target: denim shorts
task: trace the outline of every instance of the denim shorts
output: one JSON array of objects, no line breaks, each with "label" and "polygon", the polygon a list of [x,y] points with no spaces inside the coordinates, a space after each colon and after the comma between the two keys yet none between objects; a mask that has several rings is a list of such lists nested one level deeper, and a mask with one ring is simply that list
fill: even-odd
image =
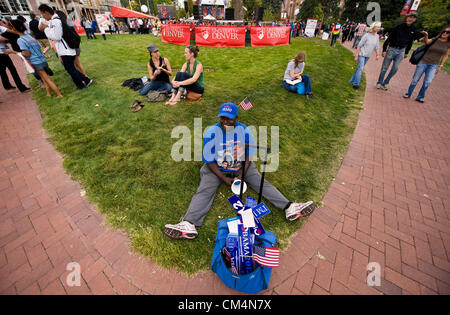
[{"label": "denim shorts", "polygon": [[47,67],[48,67],[48,63],[46,62],[38,64],[32,64],[33,68],[38,71],[43,70]]}]

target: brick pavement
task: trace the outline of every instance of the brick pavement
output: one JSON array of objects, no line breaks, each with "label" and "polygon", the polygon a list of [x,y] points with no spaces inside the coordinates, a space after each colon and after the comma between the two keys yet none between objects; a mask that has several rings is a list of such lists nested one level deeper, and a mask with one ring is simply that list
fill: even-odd
[{"label": "brick pavement", "polygon": [[[270,287],[263,294],[450,294],[450,149],[449,76],[440,73],[430,87],[425,105],[401,97],[410,81],[414,69],[407,61],[403,63],[388,92],[374,89],[381,61],[371,60],[366,67],[368,81],[363,111],[341,167],[323,200],[324,206],[316,210],[301,230],[291,238],[291,245],[281,256],[281,266],[273,271]],[[41,126],[42,120],[37,106],[29,94],[6,92],[0,87],[0,167],[0,294],[238,294],[223,285],[211,270],[188,277],[174,270],[162,269],[149,260],[131,252],[128,236],[119,231],[110,230],[103,224],[104,219],[81,193],[80,186],[67,175],[62,166],[62,156],[54,150]],[[368,262],[378,262],[381,268],[381,287],[369,287],[366,283]],[[81,265],[81,287],[68,287],[66,280],[72,270],[66,270],[67,264],[73,260]]]}]

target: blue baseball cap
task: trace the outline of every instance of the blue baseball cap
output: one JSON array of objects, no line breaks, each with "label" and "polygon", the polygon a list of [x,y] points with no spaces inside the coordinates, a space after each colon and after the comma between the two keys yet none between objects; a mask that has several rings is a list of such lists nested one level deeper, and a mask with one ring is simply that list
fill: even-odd
[{"label": "blue baseball cap", "polygon": [[226,117],[230,119],[234,119],[237,115],[238,117],[238,106],[233,103],[225,103],[221,105],[221,106],[219,115],[216,117]]}]

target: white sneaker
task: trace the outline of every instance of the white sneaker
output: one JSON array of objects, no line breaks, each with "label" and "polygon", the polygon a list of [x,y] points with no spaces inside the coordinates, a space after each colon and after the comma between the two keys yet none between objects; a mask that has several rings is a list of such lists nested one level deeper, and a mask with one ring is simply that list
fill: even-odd
[{"label": "white sneaker", "polygon": [[289,208],[285,210],[286,215],[286,219],[290,221],[294,221],[301,217],[306,217],[310,215],[315,209],[315,205],[313,201],[309,201],[305,203],[292,203],[289,207]]},{"label": "white sneaker", "polygon": [[175,225],[167,224],[164,228],[164,234],[169,237],[173,239],[195,239],[198,235],[198,233],[194,225],[186,221],[183,221]]}]

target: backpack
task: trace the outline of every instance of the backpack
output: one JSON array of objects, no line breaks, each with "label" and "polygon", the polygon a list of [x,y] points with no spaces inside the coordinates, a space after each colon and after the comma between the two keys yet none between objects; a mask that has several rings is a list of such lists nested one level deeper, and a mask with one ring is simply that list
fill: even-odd
[{"label": "backpack", "polygon": [[150,102],[161,102],[168,98],[169,92],[170,91],[164,90],[162,91],[150,91],[147,95],[147,100]]},{"label": "backpack", "polygon": [[64,41],[63,40],[63,45],[67,48],[64,42],[66,42],[69,48],[74,49],[78,49],[80,46],[81,39],[77,32],[76,32],[74,28],[70,27],[66,22],[60,19],[62,27],[63,33],[62,37]]}]

